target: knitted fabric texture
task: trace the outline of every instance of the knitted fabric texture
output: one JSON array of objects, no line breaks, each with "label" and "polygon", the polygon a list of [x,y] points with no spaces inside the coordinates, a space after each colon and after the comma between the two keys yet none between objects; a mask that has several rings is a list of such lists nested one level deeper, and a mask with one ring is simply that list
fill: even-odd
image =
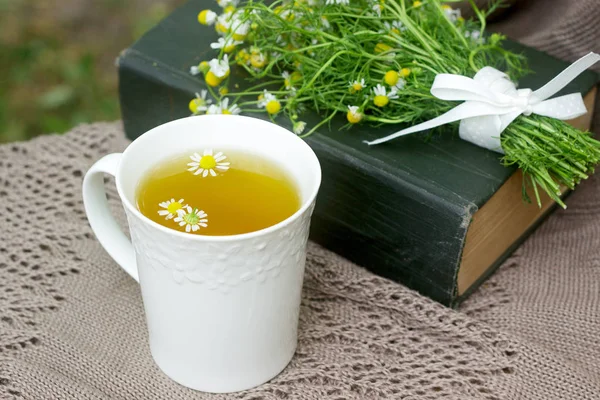
[{"label": "knitted fabric texture", "polygon": [[[80,193],[82,176],[94,161],[106,153],[123,150],[127,143],[118,123],[81,126],[65,136],[44,136],[27,143],[0,146],[0,398],[19,399],[369,399],[599,399],[600,387],[600,348],[597,337],[600,330],[600,181],[592,177],[569,200],[569,210],[557,212],[459,312],[439,305],[398,284],[376,276],[313,244],[310,245],[300,319],[298,350],[290,365],[269,383],[250,391],[228,395],[211,395],[190,390],[176,384],[160,372],[151,359],[139,287],[103,250],[87,224]],[[109,180],[107,193],[116,218],[125,227],[125,218],[115,187]]]}]

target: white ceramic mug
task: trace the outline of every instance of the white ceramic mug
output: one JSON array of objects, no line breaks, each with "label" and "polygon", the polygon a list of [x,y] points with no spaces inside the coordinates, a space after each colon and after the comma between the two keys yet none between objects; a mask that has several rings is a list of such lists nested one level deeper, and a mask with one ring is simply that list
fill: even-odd
[{"label": "white ceramic mug", "polygon": [[[154,128],[133,141],[123,153],[108,155],[96,162],[86,174],[83,184],[83,198],[89,222],[100,243],[118,264],[140,284],[148,327],[151,353],[156,363],[166,375],[182,385],[207,392],[228,392],[244,390],[266,382],[282,371],[292,358],[296,348],[298,318],[310,220],[321,179],[320,165],[314,153],[305,142],[290,132],[274,124],[254,118],[228,115],[208,115],[179,119]],[[146,172],[164,159],[205,148],[238,150],[274,160],[294,178],[301,200],[301,208],[285,221],[258,231],[230,236],[199,236],[166,228],[143,216],[136,206],[136,187]],[[128,219],[131,241],[126,237],[110,214],[105,194],[103,178],[105,173],[113,175]]]}]

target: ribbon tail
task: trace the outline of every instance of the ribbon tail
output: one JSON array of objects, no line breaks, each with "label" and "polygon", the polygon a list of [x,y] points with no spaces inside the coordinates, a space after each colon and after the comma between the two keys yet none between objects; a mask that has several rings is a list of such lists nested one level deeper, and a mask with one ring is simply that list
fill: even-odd
[{"label": "ribbon tail", "polygon": [[533,95],[542,100],[547,99],[557,93],[578,76],[590,67],[600,60],[600,55],[592,52],[576,61],[564,70],[544,86],[534,92]]},{"label": "ribbon tail", "polygon": [[533,107],[533,113],[562,120],[569,120],[578,117],[587,113],[587,110],[580,93],[574,93],[544,101],[538,104]]},{"label": "ribbon tail", "polygon": [[431,129],[436,127],[468,118],[486,115],[495,115],[499,113],[498,107],[483,103],[475,102],[464,102],[445,113],[433,119],[413,126],[397,132],[388,136],[371,141],[363,141],[369,145],[374,145],[386,142],[402,136]]}]

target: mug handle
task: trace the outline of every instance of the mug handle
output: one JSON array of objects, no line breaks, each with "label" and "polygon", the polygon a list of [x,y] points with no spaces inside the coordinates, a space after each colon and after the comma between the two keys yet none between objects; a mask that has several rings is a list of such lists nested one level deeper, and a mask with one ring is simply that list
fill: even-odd
[{"label": "mug handle", "polygon": [[114,176],[116,176],[117,169],[123,153],[114,153],[105,156],[96,162],[87,172],[84,178],[82,187],[83,199],[86,214],[90,225],[93,231],[100,243],[112,258],[134,279],[139,282],[135,253],[132,245],[130,241],[122,231],[112,215],[109,208],[104,185],[104,173]]}]

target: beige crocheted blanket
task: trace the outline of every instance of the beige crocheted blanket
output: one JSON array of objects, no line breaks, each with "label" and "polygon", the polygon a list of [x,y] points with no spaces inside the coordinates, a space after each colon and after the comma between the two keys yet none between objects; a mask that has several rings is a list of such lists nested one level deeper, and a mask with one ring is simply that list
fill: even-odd
[{"label": "beige crocheted blanket", "polygon": [[[600,399],[600,177],[591,177],[568,200],[569,209],[557,211],[459,311],[447,309],[402,286],[376,276],[315,245],[310,245],[300,321],[299,348],[291,364],[276,379],[252,391],[231,395],[210,395],[192,391],[173,383],[157,369],[150,357],[140,294],[137,284],[115,265],[95,239],[85,217],[80,193],[81,177],[96,158],[127,146],[119,123],[81,126],[65,136],[45,136],[28,143],[0,146],[0,399],[242,399],[246,400],[297,399],[331,400],[354,399]],[[600,51],[600,8],[597,0],[510,0],[520,4],[507,23],[499,22],[496,28],[571,61],[589,50]],[[125,222],[115,188],[108,190],[114,213],[124,226]]]},{"label": "beige crocheted blanket", "polygon": [[[81,177],[94,160],[107,153],[122,150],[127,144],[119,123],[83,125],[65,136],[45,136],[27,143],[0,146],[0,398],[22,399],[316,399],[599,399],[600,391],[600,177],[584,183],[569,200],[569,209],[556,212],[459,312],[441,306],[396,283],[380,278],[311,243],[310,247],[300,320],[299,347],[293,360],[280,376],[260,388],[235,395],[210,395],[191,391],[169,380],[153,363],[149,351],[139,286],[115,264],[96,241],[86,221],[80,193]],[[113,211],[124,225],[125,219],[114,186],[108,192]]]}]

